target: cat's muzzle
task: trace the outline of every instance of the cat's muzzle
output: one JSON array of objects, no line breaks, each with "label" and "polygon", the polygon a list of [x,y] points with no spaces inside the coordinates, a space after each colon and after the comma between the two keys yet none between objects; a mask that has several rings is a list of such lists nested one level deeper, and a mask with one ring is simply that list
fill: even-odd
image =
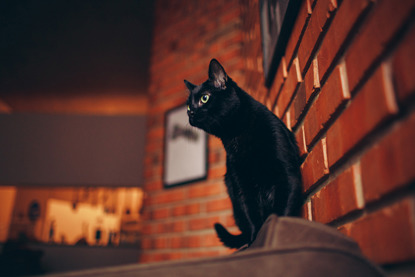
[{"label": "cat's muzzle", "polygon": [[195,127],[198,127],[194,124],[196,124],[195,116],[195,112],[192,110],[191,110],[187,112],[189,119],[190,126],[191,125]]},{"label": "cat's muzzle", "polygon": [[189,116],[189,122],[191,126],[196,127],[197,127],[196,124],[194,117],[195,116]]}]

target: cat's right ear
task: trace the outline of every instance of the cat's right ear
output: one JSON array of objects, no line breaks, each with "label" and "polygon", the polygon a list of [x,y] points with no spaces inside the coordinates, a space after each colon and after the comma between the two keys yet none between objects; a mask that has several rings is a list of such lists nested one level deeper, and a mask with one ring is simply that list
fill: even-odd
[{"label": "cat's right ear", "polygon": [[184,82],[186,86],[190,92],[197,86],[193,84],[186,80],[184,80]]},{"label": "cat's right ear", "polygon": [[213,59],[210,61],[208,74],[209,78],[213,83],[216,88],[226,89],[226,83],[228,79],[227,75],[224,69],[220,63],[215,59]]}]

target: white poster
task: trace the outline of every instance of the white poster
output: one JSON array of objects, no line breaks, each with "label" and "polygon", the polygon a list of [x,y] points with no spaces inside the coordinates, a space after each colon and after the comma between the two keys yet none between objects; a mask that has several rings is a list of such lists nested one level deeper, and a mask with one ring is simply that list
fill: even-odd
[{"label": "white poster", "polygon": [[179,185],[207,178],[207,134],[203,131],[194,127],[189,124],[187,113],[187,106],[184,105],[171,110],[166,113],[164,169],[164,174],[163,179],[165,187],[169,187]]}]

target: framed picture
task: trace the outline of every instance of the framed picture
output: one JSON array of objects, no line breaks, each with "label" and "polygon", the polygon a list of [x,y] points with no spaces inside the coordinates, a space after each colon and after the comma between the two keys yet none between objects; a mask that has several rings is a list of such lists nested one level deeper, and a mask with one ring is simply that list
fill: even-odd
[{"label": "framed picture", "polygon": [[271,85],[282,57],[285,55],[285,49],[298,13],[301,2],[300,0],[260,0],[260,18],[263,54],[263,64],[265,81],[265,85],[269,88]]},{"label": "framed picture", "polygon": [[188,121],[187,110],[187,105],[182,105],[167,112],[165,117],[164,166],[163,183],[166,188],[206,179],[207,177],[207,169],[208,163],[207,158],[208,154],[207,141],[207,134],[203,131],[191,126]]}]

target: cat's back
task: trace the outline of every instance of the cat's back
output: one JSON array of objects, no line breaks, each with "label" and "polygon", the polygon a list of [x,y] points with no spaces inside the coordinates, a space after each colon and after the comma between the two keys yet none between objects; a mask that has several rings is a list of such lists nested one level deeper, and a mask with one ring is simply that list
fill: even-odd
[{"label": "cat's back", "polygon": [[289,130],[280,118],[279,118],[264,105],[256,100],[250,95],[243,91],[241,96],[249,107],[247,110],[247,116],[250,120],[247,120],[247,138],[246,143],[251,144],[247,146],[255,151],[259,151],[264,153],[268,153],[276,152],[278,156],[289,156],[296,160],[299,152],[298,149],[294,134]]},{"label": "cat's back", "polygon": [[256,100],[251,96],[245,92],[240,96],[245,99],[246,102],[249,107],[247,110],[248,116],[252,119],[249,124],[252,132],[258,132],[262,135],[278,136],[286,137],[290,140],[293,139],[293,135],[280,118],[279,118],[264,105]]}]

